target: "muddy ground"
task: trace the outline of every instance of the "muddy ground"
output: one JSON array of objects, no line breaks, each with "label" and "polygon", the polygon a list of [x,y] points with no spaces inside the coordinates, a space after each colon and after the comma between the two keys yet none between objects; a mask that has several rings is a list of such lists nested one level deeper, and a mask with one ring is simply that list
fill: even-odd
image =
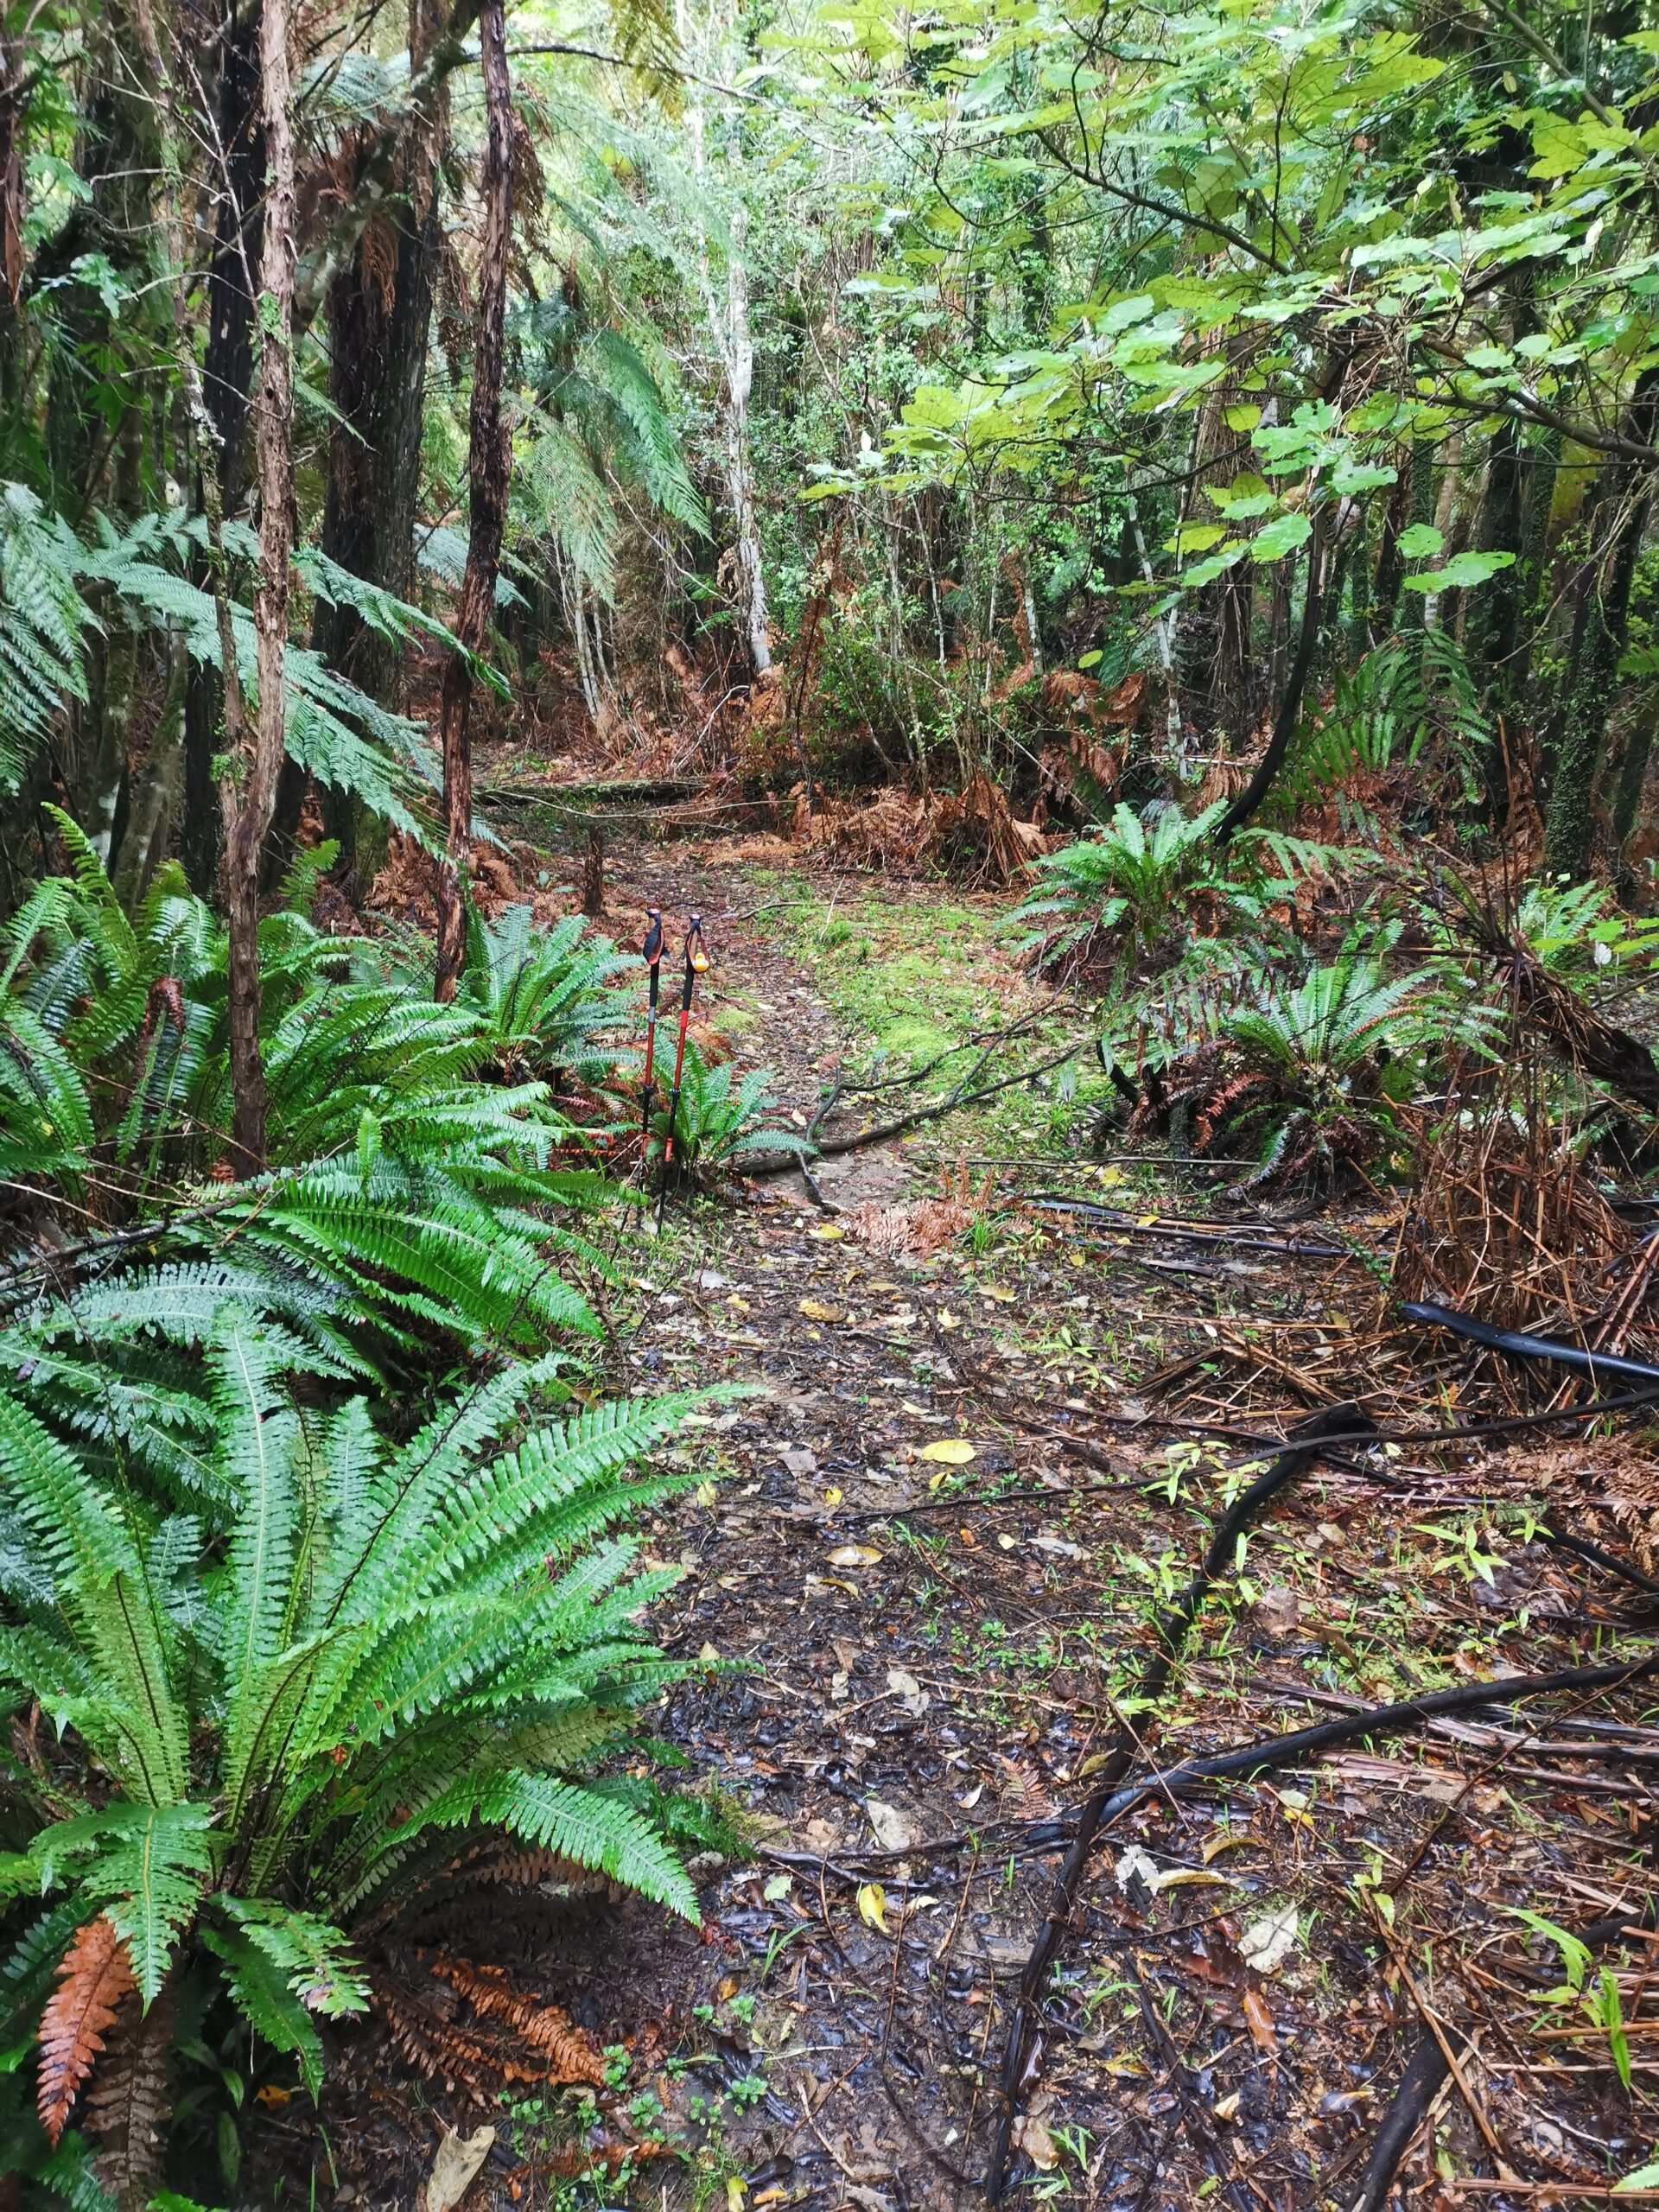
[{"label": "muddy ground", "polygon": [[[741,1838],[696,1859],[704,1926],[682,1929],[648,1909],[579,1899],[518,1917],[510,1895],[471,1942],[621,2052],[595,2108],[567,2092],[510,2094],[492,2109],[410,2078],[369,2029],[343,2054],[318,2123],[296,2105],[264,2119],[318,2202],[410,2206],[447,2125],[498,2132],[467,2205],[794,2206],[901,2212],[982,2202],[1011,2002],[1065,1848],[1059,1830],[1125,1720],[1171,1763],[1433,1688],[1647,1652],[1642,1597],[1599,1568],[1529,1540],[1523,1501],[1582,1472],[1586,1447],[1529,1439],[1510,1453],[1344,1452],[1285,1490],[1205,1611],[1160,1710],[1121,1705],[1149,1647],[1148,1623],[1191,1571],[1241,1467],[1309,1411],[1354,1395],[1391,1426],[1455,1403],[1457,1361],[1381,1330],[1388,1204],[1367,1198],[1287,1228],[1270,1206],[1219,1208],[1216,1173],[1098,1158],[1080,1109],[1020,1091],[816,1168],[670,1208],[663,1237],[627,1240],[632,1288],[612,1299],[613,1382],[635,1389],[736,1380],[760,1393],[711,1412],[680,1447],[700,1484],[648,1530],[651,1551],[686,1568],[660,1624],[669,1649],[709,1662],[671,1694],[663,1732]],[[1659,2056],[1639,1937],[1582,1967],[1525,1911],[1567,1929],[1640,1910],[1649,1889],[1655,1697],[1637,1685],[1526,1713],[1486,1710],[1138,1808],[1101,1838],[1041,2002],[1014,2127],[1008,2199],[1146,2212],[1209,2202],[1281,2212],[1350,2204],[1380,2116],[1426,2031],[1459,2059],[1407,2158],[1396,2203],[1588,2202],[1653,2156]],[[716,962],[706,1013],[802,1126],[835,1083],[870,1071],[882,915],[924,912],[934,888],[810,874],[767,850],[693,844],[646,849],[607,887],[611,927],[627,935],[645,899],[710,915]],[[1033,1016],[987,1074],[1033,1064],[1083,1012],[1043,997],[1000,940],[988,899],[968,978],[987,1030]],[[874,942],[850,985],[812,917],[854,909]],[[936,1249],[905,1206],[942,1191],[945,1170],[969,1211]],[[1124,1209],[1121,1232],[1032,1205],[1042,1190]],[[913,1093],[844,1095],[825,1133],[850,1132]],[[1231,1230],[1232,1246],[1170,1234],[1170,1217]],[[1293,1234],[1314,1253],[1261,1251]]]}]

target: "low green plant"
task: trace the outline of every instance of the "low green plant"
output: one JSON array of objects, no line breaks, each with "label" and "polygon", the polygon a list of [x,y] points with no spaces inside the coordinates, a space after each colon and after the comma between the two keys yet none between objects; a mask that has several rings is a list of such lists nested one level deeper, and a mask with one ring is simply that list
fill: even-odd
[{"label": "low green plant", "polygon": [[[4,1764],[0,1800],[11,1851],[0,1863],[10,1948],[0,1971],[0,2037],[10,2100],[0,2173],[42,2154],[21,2097],[32,2056],[41,2130],[54,2139],[86,2083],[101,2126],[97,2080],[149,2080],[156,2122],[181,1978],[207,1977],[315,2092],[324,2057],[315,2021],[365,2008],[372,1933],[453,1859],[461,1833],[500,1831],[696,1918],[691,1885],[637,1784],[604,1780],[595,1762],[636,1728],[639,1707],[684,1671],[646,1641],[640,1617],[676,1571],[642,1568],[625,1523],[692,1477],[629,1478],[631,1463],[673,1428],[694,1399],[628,1400],[534,1426],[505,1453],[495,1449],[531,1395],[558,1389],[553,1360],[509,1372],[435,1409],[405,1441],[387,1442],[361,1397],[322,1413],[302,1411],[286,1386],[293,1342],[226,1308],[209,1341],[213,1432],[198,1511],[172,1510],[161,1484],[69,1446],[14,1397],[0,1393],[0,1688],[13,1711],[39,1715]],[[123,2202],[143,2202],[162,2177],[151,2129],[105,2127],[108,2177]],[[79,2032],[35,2038],[48,1999],[63,2025],[98,1960],[111,2000],[107,2051]]]},{"label": "low green plant", "polygon": [[1099,830],[1035,861],[1039,888],[1011,918],[1015,925],[1039,924],[1019,940],[1020,950],[1035,950],[1045,965],[1116,938],[1135,955],[1154,950],[1199,915],[1255,913],[1257,904],[1214,842],[1214,832],[1226,808],[1219,802],[1191,818],[1166,803],[1156,802],[1138,815],[1120,802]]},{"label": "low green plant", "polygon": [[[587,1305],[546,1263],[550,1249],[603,1264],[563,1217],[603,1201],[601,1179],[561,1161],[582,1139],[539,1080],[501,1081],[501,1050],[536,1029],[569,1043],[611,1016],[599,961],[567,945],[550,963],[563,976],[518,1014],[505,982],[489,1007],[466,1000],[444,1007],[376,944],[325,937],[286,904],[261,923],[262,1034],[271,1159],[270,1175],[232,1185],[223,1181],[230,1113],[224,930],[175,868],[162,870],[136,916],[123,912],[98,855],[67,817],[55,817],[73,869],[39,885],[6,932],[0,979],[0,1237],[15,1253],[0,1268],[0,1311],[58,1332],[79,1313],[78,1277],[98,1281],[143,1262],[120,1308],[129,1325],[145,1314],[158,1328],[235,1295],[351,1357],[429,1353],[433,1332],[466,1346],[508,1344],[531,1350],[559,1328],[594,1326]],[[40,1257],[41,1223],[59,1217],[50,1265]]]},{"label": "low green plant", "polygon": [[[766,1119],[775,1109],[767,1071],[754,1071],[739,1078],[728,1063],[710,1069],[694,1042],[687,1041],[677,1107],[673,1118],[673,1156],[683,1173],[708,1182],[752,1160],[789,1154],[809,1157],[815,1149],[804,1137]],[[652,1116],[648,1156],[661,1159],[669,1130],[669,1101],[663,1096]]]},{"label": "low green plant", "polygon": [[1483,762],[1493,742],[1493,730],[1459,645],[1448,633],[1436,630],[1389,638],[1366,655],[1354,670],[1336,671],[1332,702],[1323,712],[1305,718],[1281,779],[1279,798],[1287,806],[1323,802],[1355,783],[1376,785],[1394,769],[1409,772],[1417,793],[1468,806],[1479,803]]},{"label": "low green plant", "polygon": [[1395,1109],[1412,1089],[1421,1058],[1444,1033],[1445,1013],[1432,983],[1419,972],[1389,976],[1386,961],[1398,931],[1351,931],[1333,963],[1308,964],[1299,980],[1273,971],[1262,976],[1253,1001],[1223,1017],[1217,1034],[1226,1051],[1230,1098],[1221,1110],[1239,1130],[1266,1125],[1261,1151],[1263,1172],[1288,1176],[1316,1167],[1329,1173],[1340,1161],[1363,1166],[1386,1149],[1396,1128]]},{"label": "low green plant", "polygon": [[1535,879],[1527,884],[1516,911],[1514,934],[1551,973],[1572,978],[1650,966],[1659,956],[1659,918],[1638,918],[1624,912],[1607,887],[1560,877]]},{"label": "low green plant", "polygon": [[458,988],[461,1002],[479,1014],[503,1080],[569,1076],[589,1084],[601,1081],[614,1067],[619,1054],[601,1039],[627,1019],[628,1006],[615,981],[636,965],[605,938],[588,938],[580,916],[565,917],[547,931],[537,929],[529,906],[512,906],[493,925],[474,912],[469,916],[466,960]]}]

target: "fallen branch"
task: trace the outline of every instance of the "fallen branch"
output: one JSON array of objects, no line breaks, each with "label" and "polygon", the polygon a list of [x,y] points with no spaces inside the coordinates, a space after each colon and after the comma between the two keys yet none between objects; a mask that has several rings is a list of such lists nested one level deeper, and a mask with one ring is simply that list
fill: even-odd
[{"label": "fallen branch", "polygon": [[[1397,2171],[1449,2071],[1447,2056],[1439,2038],[1427,2027],[1421,2036],[1376,2136],[1357,2194],[1347,2212],[1382,2212]],[[1618,1913],[1577,1931],[1577,1940],[1592,1952],[1605,1948],[1628,1930],[1637,1931],[1654,1922],[1656,1900],[1649,1898],[1637,1910]]]},{"label": "fallen branch", "polygon": [[[1337,1719],[1157,1770],[1109,1796],[1094,1825],[1097,1833],[1148,1797],[1177,1796],[1211,1781],[1267,1773],[1363,1737],[1384,1740],[1406,1735],[1441,1714],[1471,1711],[1484,1706],[1511,1706],[1555,1694],[1622,1687],[1659,1673],[1659,1651],[1641,1660],[1566,1669],[1546,1675],[1502,1677],[1382,1706],[1361,1707]],[[1076,1838],[1084,1806],[1076,1814],[923,1840],[900,1851],[875,1851],[830,1860],[817,1855],[763,1848],[759,1854],[771,1863],[814,1872],[824,1871],[849,1881],[865,1881],[899,1859],[924,1859],[976,1848],[1005,1857],[1010,1848],[1036,1854],[1053,1850]]]},{"label": "fallen branch", "polygon": [[1279,1768],[1360,1736],[1388,1737],[1406,1733],[1439,1714],[1478,1707],[1484,1704],[1508,1705],[1561,1692],[1617,1687],[1647,1677],[1659,1669],[1658,1650],[1640,1661],[1567,1669],[1538,1676],[1510,1676],[1372,1708],[1233,1751],[1185,1761],[1118,1791],[1103,1810],[1099,1825],[1108,1825],[1150,1796],[1174,1795],[1203,1782]]},{"label": "fallen branch", "polygon": [[[977,1104],[1010,1088],[1032,1082],[1077,1056],[1084,1046],[1077,1042],[1032,1067],[973,1091],[955,1090],[944,1098],[851,1136],[826,1141],[817,1147],[819,1160],[841,1156],[885,1141],[960,1109]],[[760,1163],[746,1170],[755,1179],[796,1170],[791,1156],[775,1161]]]},{"label": "fallen branch", "polygon": [[[1122,1724],[1096,1789],[1077,1813],[1071,1845],[1056,1880],[1051,1904],[1025,1966],[1013,2008],[1000,2075],[1001,2106],[988,2163],[986,2190],[988,2202],[997,2204],[1005,2189],[1013,2131],[1030,2056],[1033,2017],[1073,1912],[1096,1834],[1116,1802],[1115,1795],[1140,1746],[1140,1739]],[[1218,1520],[1201,1567],[1157,1625],[1157,1648],[1142,1669],[1133,1694],[1137,1702],[1155,1703],[1166,1688],[1205,1599],[1217,1577],[1236,1561],[1238,1538],[1283,1486],[1319,1456],[1325,1433],[1353,1425],[1359,1416],[1346,1404],[1316,1416],[1295,1433],[1273,1462]]]},{"label": "fallen branch", "polygon": [[1067,1213],[1084,1218],[1109,1233],[1175,1239],[1211,1245],[1224,1245],[1274,1255],[1344,1259],[1354,1256],[1348,1247],[1322,1243],[1266,1238],[1252,1230],[1211,1230],[1131,1217],[1119,1210],[1039,1192],[1027,1197],[1023,1202],[1040,1211]]},{"label": "fallen branch", "polygon": [[1403,1304],[1401,1310],[1407,1319],[1445,1330],[1468,1341],[1512,1357],[1546,1361],[1569,1367],[1594,1379],[1599,1373],[1659,1384],[1659,1366],[1489,1325],[1475,1318],[1432,1302],[1414,1301]]}]

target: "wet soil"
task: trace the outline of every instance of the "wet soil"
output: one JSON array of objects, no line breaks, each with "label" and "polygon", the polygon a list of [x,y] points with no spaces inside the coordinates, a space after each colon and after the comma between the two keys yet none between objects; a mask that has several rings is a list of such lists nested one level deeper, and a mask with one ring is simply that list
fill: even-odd
[{"label": "wet soil", "polygon": [[[626,2079],[597,2118],[558,2098],[490,2111],[411,2083],[365,2032],[327,2092],[323,2201],[409,2205],[445,2123],[499,2130],[470,2204],[784,2205],[894,2212],[982,2202],[1011,1997],[1052,1894],[1061,1833],[1123,1718],[1165,1758],[1268,1738],[1363,1700],[1647,1648],[1618,1583],[1527,1542],[1510,1515],[1536,1471],[1525,1455],[1459,1465],[1402,1452],[1315,1468],[1279,1499],[1200,1626],[1160,1713],[1122,1712],[1156,1610],[1185,1578],[1252,1447],[1195,1435],[1206,1423],[1268,1433],[1354,1388],[1350,1353],[1378,1304],[1363,1209],[1334,1221],[1359,1256],[1282,1258],[1149,1234],[1093,1241],[1022,1204],[1017,1174],[989,1188],[978,1230],[926,1255],[860,1241],[849,1224],[935,1192],[952,1135],[938,1127],[820,1166],[821,1205],[793,1173],[670,1207],[663,1237],[629,1243],[637,1287],[615,1306],[617,1382],[632,1389],[739,1381],[759,1394],[712,1410],[677,1454],[702,1481],[648,1529],[652,1554],[686,1570],[659,1623],[668,1649],[709,1662],[672,1694],[661,1720],[690,1784],[729,1811],[743,1840],[696,1861],[705,1923],[686,1930],[638,1904],[594,1904],[474,1930],[474,1956],[511,1963],[626,2057]],[[1642,2164],[1659,2129],[1652,2030],[1626,2028],[1630,2076],[1580,2000],[1535,2001],[1562,1983],[1561,1958],[1513,1909],[1568,1927],[1639,1908],[1647,1893],[1652,1746],[1625,1735],[1597,1746],[1577,1722],[1643,1724],[1649,1702],[1635,1688],[1539,1719],[1487,1713],[1136,1810],[1101,1840],[1046,1989],[1014,2134],[1010,2200],[1148,2212],[1209,2202],[1283,2211],[1347,2203],[1380,2115],[1431,2014],[1465,2062],[1408,2156],[1396,2202],[1532,2204],[1540,2181],[1599,2187]],[[715,917],[710,1015],[736,1008],[739,1064],[771,1067],[784,1111],[810,1121],[836,1066],[868,1056],[733,854],[690,844],[652,852],[649,879],[613,872],[608,899],[619,937],[645,900]],[[1609,1955],[1624,2021],[1652,2018],[1639,1942]],[[603,2179],[569,2171],[627,2139],[661,2146]],[[1465,2192],[1497,2143],[1525,2188]],[[1100,1198],[1114,1185],[1085,1155],[1054,1179]],[[1146,1211],[1192,1219],[1203,1199],[1189,1180]]]}]

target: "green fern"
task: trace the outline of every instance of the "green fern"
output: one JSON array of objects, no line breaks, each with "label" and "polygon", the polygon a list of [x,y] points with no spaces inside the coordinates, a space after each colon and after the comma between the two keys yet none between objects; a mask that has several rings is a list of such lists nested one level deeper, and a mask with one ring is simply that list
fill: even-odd
[{"label": "green fern", "polygon": [[[709,1180],[750,1160],[786,1153],[805,1158],[816,1149],[804,1138],[764,1118],[776,1109],[770,1093],[771,1075],[755,1071],[737,1080],[729,1064],[709,1069],[694,1042],[687,1041],[678,1101],[672,1116],[673,1157],[681,1172]],[[670,1132],[670,1100],[663,1097],[653,1110],[647,1150],[649,1157],[662,1158]]]},{"label": "green fern", "polygon": [[489,1453],[551,1377],[551,1363],[503,1375],[435,1414],[404,1444],[385,1442],[364,1399],[302,1418],[283,1387],[283,1345],[233,1308],[220,1312],[212,1336],[211,1453],[219,1478],[207,1522],[170,1516],[53,1436],[28,1409],[0,1392],[1,1690],[39,1703],[63,1738],[48,1770],[16,1779],[36,1820],[28,1847],[0,1864],[6,1894],[59,1900],[21,1930],[0,1978],[13,2036],[33,2018],[70,1935],[98,1910],[108,1911],[125,1940],[146,2004],[183,1954],[212,1962],[254,2031],[318,2082],[322,2056],[312,2019],[362,2008],[367,1986],[350,1927],[394,1909],[446,1833],[483,1827],[522,1837],[696,1918],[693,1891],[652,1806],[607,1789],[594,1764],[637,1727],[636,1712],[681,1672],[647,1642],[640,1617],[676,1573],[642,1567],[624,1525],[690,1478],[630,1472],[698,1400],[625,1401],[531,1427],[511,1452]]}]

